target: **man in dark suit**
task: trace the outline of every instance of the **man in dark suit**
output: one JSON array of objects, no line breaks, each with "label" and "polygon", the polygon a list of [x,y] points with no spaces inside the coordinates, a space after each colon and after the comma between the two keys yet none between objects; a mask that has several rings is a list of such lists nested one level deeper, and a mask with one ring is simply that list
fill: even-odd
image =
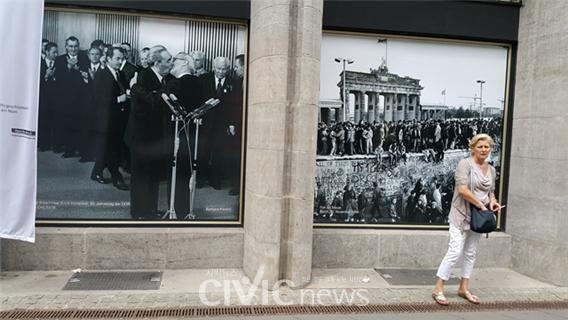
[{"label": "man in dark suit", "polygon": [[[178,219],[183,219],[189,213],[190,205],[190,180],[192,172],[192,161],[191,157],[194,151],[194,130],[193,125],[191,122],[187,127],[180,129],[179,136],[179,148],[177,156],[175,202],[174,206]],[[190,112],[200,105],[199,86],[198,78],[192,74],[193,68],[193,60],[191,56],[185,53],[181,52],[174,57],[171,73],[175,78],[168,83],[168,92],[172,93],[179,99],[179,103],[189,112]],[[171,121],[168,130],[171,138],[175,136],[175,125]],[[167,142],[173,150],[173,138]],[[193,215],[188,217],[195,218]],[[169,177],[171,180],[171,173]]]},{"label": "man in dark suit", "polygon": [[95,75],[94,84],[96,93],[95,98],[97,110],[95,120],[96,161],[91,174],[91,179],[100,183],[105,183],[103,176],[103,171],[105,167],[109,169],[113,185],[120,190],[128,190],[128,186],[124,182],[123,178],[118,168],[119,155],[122,142],[123,129],[123,125],[120,121],[121,106],[130,98],[126,95],[126,90],[120,79],[120,66],[126,54],[122,48],[114,48],[107,53],[107,67],[98,71]]},{"label": "man in dark suit", "polygon": [[[244,91],[245,61],[245,57],[242,53],[235,57],[234,65],[235,83],[231,96],[231,102],[232,108],[230,112],[228,124],[227,146],[226,150],[227,154],[225,168],[226,175],[229,181],[229,195],[240,195],[241,151],[241,147],[243,135],[242,118]],[[234,130],[230,129],[234,126]]]},{"label": "man in dark suit", "polygon": [[139,68],[137,66],[126,60],[124,60],[120,66],[120,70],[124,76],[125,80],[129,83],[131,79],[132,79]]},{"label": "man in dark suit", "polygon": [[150,67],[141,71],[131,81],[132,109],[130,115],[128,126],[131,157],[131,214],[133,218],[159,218],[158,206],[159,181],[166,176],[164,161],[171,152],[164,142],[166,123],[168,119],[167,107],[161,98],[161,94],[164,90],[166,84],[172,77],[169,73],[172,67],[172,57],[163,46],[152,48],[149,55]]},{"label": "man in dark suit", "polygon": [[94,160],[95,150],[95,141],[93,141],[95,133],[93,126],[93,118],[96,118],[97,106],[95,100],[96,92],[94,83],[95,75],[98,71],[102,69],[102,65],[100,61],[103,52],[97,47],[91,47],[88,51],[88,56],[90,63],[87,70],[80,70],[85,84],[85,93],[82,98],[83,104],[82,103],[81,126],[81,151],[80,149],[81,157],[80,162],[86,162]]},{"label": "man in dark suit", "polygon": [[40,66],[40,92],[38,126],[38,146],[41,151],[45,151],[53,147],[55,143],[53,132],[53,120],[55,120],[53,115],[57,100],[58,95],[57,92],[55,73],[55,60],[58,54],[58,49],[56,44],[52,42],[48,42],[45,46],[45,56],[42,60]]},{"label": "man in dark suit", "polygon": [[201,82],[202,102],[212,98],[217,98],[222,102],[207,114],[203,119],[203,136],[200,135],[198,158],[198,167],[200,172],[205,172],[205,176],[202,174],[198,176],[198,185],[201,186],[205,183],[204,178],[208,178],[210,184],[213,188],[218,190],[222,188],[222,181],[227,175],[227,170],[234,171],[234,165],[230,168],[226,167],[230,159],[227,157],[229,138],[237,136],[237,127],[240,128],[242,109],[242,105],[238,105],[236,98],[242,91],[235,82],[233,78],[229,76],[229,60],[224,57],[216,57],[213,62],[213,72],[204,75],[199,78]]},{"label": "man in dark suit", "polygon": [[206,74],[208,72],[205,70],[205,66],[206,60],[205,53],[201,51],[194,51],[190,53],[194,62],[194,69],[193,74],[197,77],[199,77]]},{"label": "man in dark suit", "polygon": [[126,61],[130,63],[131,64],[135,64],[134,57],[132,46],[130,43],[126,42],[122,42],[120,45],[126,52],[125,62]]},{"label": "man in dark suit", "polygon": [[[120,67],[120,73],[123,81],[126,88],[131,80],[135,75],[138,71],[138,67],[133,64],[125,59],[122,63]],[[123,142],[121,147],[120,158],[120,165],[128,172],[130,172],[130,152],[127,145]],[[122,128],[126,129],[128,121],[131,108],[131,104],[129,100],[123,105],[122,112],[120,115],[120,121]],[[128,43],[124,43],[120,46],[128,53],[127,48],[132,49]]]},{"label": "man in dark suit", "polygon": [[55,125],[58,134],[64,145],[64,152],[63,157],[67,157],[77,156],[80,148],[81,104],[81,96],[83,93],[85,84],[80,70],[84,70],[88,68],[89,60],[85,55],[80,53],[79,49],[80,43],[76,37],[72,36],[66,39],[66,54],[58,56],[55,62],[55,78],[57,79],[58,89],[60,96],[58,103],[60,110],[57,114],[58,121]]}]

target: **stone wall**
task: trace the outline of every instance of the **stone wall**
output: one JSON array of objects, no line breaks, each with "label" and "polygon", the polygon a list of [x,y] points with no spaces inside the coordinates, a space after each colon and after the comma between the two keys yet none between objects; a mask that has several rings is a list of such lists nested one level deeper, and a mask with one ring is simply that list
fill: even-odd
[{"label": "stone wall", "polygon": [[566,105],[568,94],[566,87],[568,80],[568,60],[565,55],[568,50],[568,2],[561,0],[542,1],[536,0],[524,0],[520,18],[514,111],[513,120],[511,160],[509,178],[509,188],[507,232],[512,235],[512,261],[515,270],[541,280],[564,286],[568,286],[568,273],[566,269],[568,262],[568,215],[566,211],[568,204],[568,144],[563,141],[568,135],[568,109]]}]

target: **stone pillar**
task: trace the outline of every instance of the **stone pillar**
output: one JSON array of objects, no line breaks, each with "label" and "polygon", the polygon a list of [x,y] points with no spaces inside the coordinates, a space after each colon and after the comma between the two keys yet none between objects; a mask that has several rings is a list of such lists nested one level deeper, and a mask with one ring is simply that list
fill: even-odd
[{"label": "stone pillar", "polygon": [[360,108],[361,116],[361,120],[368,122],[368,98],[367,100],[367,104],[365,101],[365,97],[367,96],[366,92],[361,92],[361,110]]},{"label": "stone pillar", "polygon": [[[349,105],[350,105],[350,92],[348,91],[346,92],[345,103],[345,107],[344,105],[345,111],[345,117],[346,118],[342,119],[342,122],[346,121],[350,121],[351,117]],[[341,117],[343,117],[343,111],[341,114]]]},{"label": "stone pillar", "polygon": [[376,102],[376,93],[374,92],[369,92],[367,93],[368,97],[368,107],[367,118],[369,123],[373,123],[374,120],[375,122],[375,111],[377,107]]},{"label": "stone pillar", "polygon": [[[396,122],[397,122],[403,118],[404,110],[400,110],[398,109],[402,107],[403,100],[402,102],[402,94],[394,94],[394,100],[393,117],[393,121]],[[400,103],[399,101],[400,98]]]},{"label": "stone pillar", "polygon": [[388,122],[393,121],[394,107],[394,102],[395,94],[387,93],[385,95],[384,93],[385,99],[385,112],[384,110],[385,115],[384,118],[385,122]]},{"label": "stone pillar", "polygon": [[359,92],[360,106],[359,113],[360,111],[360,120],[365,121],[366,121],[366,108],[365,97],[365,93],[363,92]]},{"label": "stone pillar", "polygon": [[416,102],[415,104],[416,108],[415,113],[418,121],[421,121],[422,119],[421,115],[422,115],[420,104],[420,96],[418,95],[416,95]]},{"label": "stone pillar", "polygon": [[403,104],[403,115],[402,120],[408,120],[408,115],[410,103],[409,99],[409,95],[408,93],[403,96],[404,103]]},{"label": "stone pillar", "polygon": [[354,91],[354,122],[357,124],[361,119],[361,108],[363,107],[361,99],[362,97],[362,93],[358,91]]},{"label": "stone pillar", "polygon": [[376,121],[380,121],[385,119],[381,119],[380,112],[380,93],[376,92],[374,93],[375,101],[375,107],[374,111],[375,113],[374,118]]},{"label": "stone pillar", "polygon": [[[342,102],[342,104],[341,108],[337,109],[336,110],[336,121],[338,122],[342,122],[344,121],[343,110],[345,107],[343,104],[343,93],[344,95],[343,87],[340,87],[340,98]],[[349,105],[347,104],[348,98],[348,93],[347,91],[347,96],[345,100],[346,101],[346,105]],[[346,108],[346,114],[347,112],[348,108],[347,110]]]},{"label": "stone pillar", "polygon": [[405,119],[408,120],[412,120],[416,119],[416,115],[415,117],[416,111],[416,100],[417,96],[415,95],[407,95],[408,98],[407,111],[405,115]]},{"label": "stone pillar", "polygon": [[319,101],[320,47],[321,43],[323,0],[275,0],[271,1],[251,1],[250,50],[250,82],[249,87],[245,203],[243,270],[253,280],[261,266],[266,267],[262,280],[268,280],[270,287],[281,278],[291,280],[297,288],[305,285],[301,279],[311,277],[313,226],[313,196],[316,148],[317,110]]}]

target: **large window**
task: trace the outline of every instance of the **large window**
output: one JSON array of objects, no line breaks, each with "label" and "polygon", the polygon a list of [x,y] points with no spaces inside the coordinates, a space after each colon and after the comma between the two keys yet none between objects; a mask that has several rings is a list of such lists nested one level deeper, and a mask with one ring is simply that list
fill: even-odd
[{"label": "large window", "polygon": [[197,223],[240,223],[242,215],[244,120],[246,84],[245,78],[247,25],[243,23],[185,17],[46,8],[44,23],[44,58],[42,62],[39,112],[37,218],[44,222],[84,222]]},{"label": "large window", "polygon": [[[496,143],[489,161],[496,167],[498,176],[502,172],[504,117],[507,106],[509,68],[511,49],[509,45],[501,44],[368,34],[325,32],[322,41],[320,100],[336,100],[342,107],[336,110],[335,117],[327,117],[319,123],[317,137],[316,179],[314,222],[319,225],[439,227],[446,224],[454,188],[454,172],[459,160],[469,156],[468,140],[478,133],[488,133]],[[352,92],[365,92],[370,98],[355,93],[354,99],[341,100]],[[496,194],[502,187],[498,177]]]}]

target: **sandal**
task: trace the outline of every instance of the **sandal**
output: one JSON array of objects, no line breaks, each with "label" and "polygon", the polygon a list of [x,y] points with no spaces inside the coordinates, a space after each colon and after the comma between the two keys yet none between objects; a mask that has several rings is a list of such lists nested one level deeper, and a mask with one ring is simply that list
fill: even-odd
[{"label": "sandal", "polygon": [[438,304],[442,306],[448,306],[449,304],[448,300],[447,299],[442,291],[438,292],[434,292],[432,293],[432,297],[436,302]]},{"label": "sandal", "polygon": [[465,299],[469,302],[475,304],[480,304],[480,301],[478,297],[473,294],[468,290],[460,294],[458,291],[458,296],[459,296]]}]

